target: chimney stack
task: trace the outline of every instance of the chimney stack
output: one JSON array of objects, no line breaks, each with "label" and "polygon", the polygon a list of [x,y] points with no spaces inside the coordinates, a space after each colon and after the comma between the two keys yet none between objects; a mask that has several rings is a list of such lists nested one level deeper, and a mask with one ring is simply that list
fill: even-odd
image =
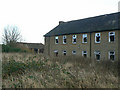
[{"label": "chimney stack", "polygon": [[64,21],[59,21],[59,25],[64,23]]}]

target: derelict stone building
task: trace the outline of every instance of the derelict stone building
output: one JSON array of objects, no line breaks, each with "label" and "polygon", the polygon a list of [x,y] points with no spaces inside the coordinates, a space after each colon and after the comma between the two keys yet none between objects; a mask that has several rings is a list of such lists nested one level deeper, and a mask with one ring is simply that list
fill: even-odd
[{"label": "derelict stone building", "polygon": [[118,12],[116,13],[115,13],[103,15],[77,20],[70,21],[66,22],[59,22],[59,25],[46,34],[44,35],[45,39],[45,49],[44,53],[49,56],[53,57],[54,56],[71,56],[71,55],[75,56],[75,55],[100,60],[112,60],[112,61],[120,59],[120,26],[119,21],[120,23],[120,16],[119,18],[120,13]]}]

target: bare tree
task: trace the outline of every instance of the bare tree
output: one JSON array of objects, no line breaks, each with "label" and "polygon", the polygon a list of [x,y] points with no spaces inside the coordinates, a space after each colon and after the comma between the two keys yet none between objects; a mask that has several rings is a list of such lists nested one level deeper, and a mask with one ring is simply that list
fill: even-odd
[{"label": "bare tree", "polygon": [[10,44],[14,44],[22,39],[22,37],[19,31],[18,32],[18,27],[14,26],[8,26],[4,28],[4,32],[2,36],[3,36],[3,43],[7,44],[6,45]]}]

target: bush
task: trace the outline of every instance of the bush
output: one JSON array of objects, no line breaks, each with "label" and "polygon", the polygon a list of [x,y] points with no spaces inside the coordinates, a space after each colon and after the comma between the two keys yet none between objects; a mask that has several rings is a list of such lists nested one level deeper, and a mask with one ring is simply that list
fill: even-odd
[{"label": "bush", "polygon": [[5,45],[3,43],[2,48],[2,52],[8,52],[6,53],[11,52],[28,52],[25,50],[20,49],[22,48],[13,47],[15,46]]},{"label": "bush", "polygon": [[3,70],[3,78],[7,75],[9,75],[15,72],[20,73],[24,71],[26,67],[26,65],[25,64],[21,62],[16,62],[15,60],[11,60],[8,62],[4,62],[4,64],[2,68]]}]

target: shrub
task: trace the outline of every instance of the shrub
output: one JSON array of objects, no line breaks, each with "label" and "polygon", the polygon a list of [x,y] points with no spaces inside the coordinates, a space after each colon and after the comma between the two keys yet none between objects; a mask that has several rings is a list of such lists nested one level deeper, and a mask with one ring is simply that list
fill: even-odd
[{"label": "shrub", "polygon": [[15,72],[19,73],[24,72],[25,68],[26,70],[26,65],[25,64],[21,62],[17,62],[14,60],[9,60],[11,61],[4,62],[2,67],[3,71],[2,69],[3,73],[3,78],[7,75],[9,75]]},{"label": "shrub", "polygon": [[8,52],[6,53],[11,52],[28,52],[26,50],[22,50],[22,49],[14,46],[8,45],[4,45],[3,43],[2,48],[2,52]]}]

